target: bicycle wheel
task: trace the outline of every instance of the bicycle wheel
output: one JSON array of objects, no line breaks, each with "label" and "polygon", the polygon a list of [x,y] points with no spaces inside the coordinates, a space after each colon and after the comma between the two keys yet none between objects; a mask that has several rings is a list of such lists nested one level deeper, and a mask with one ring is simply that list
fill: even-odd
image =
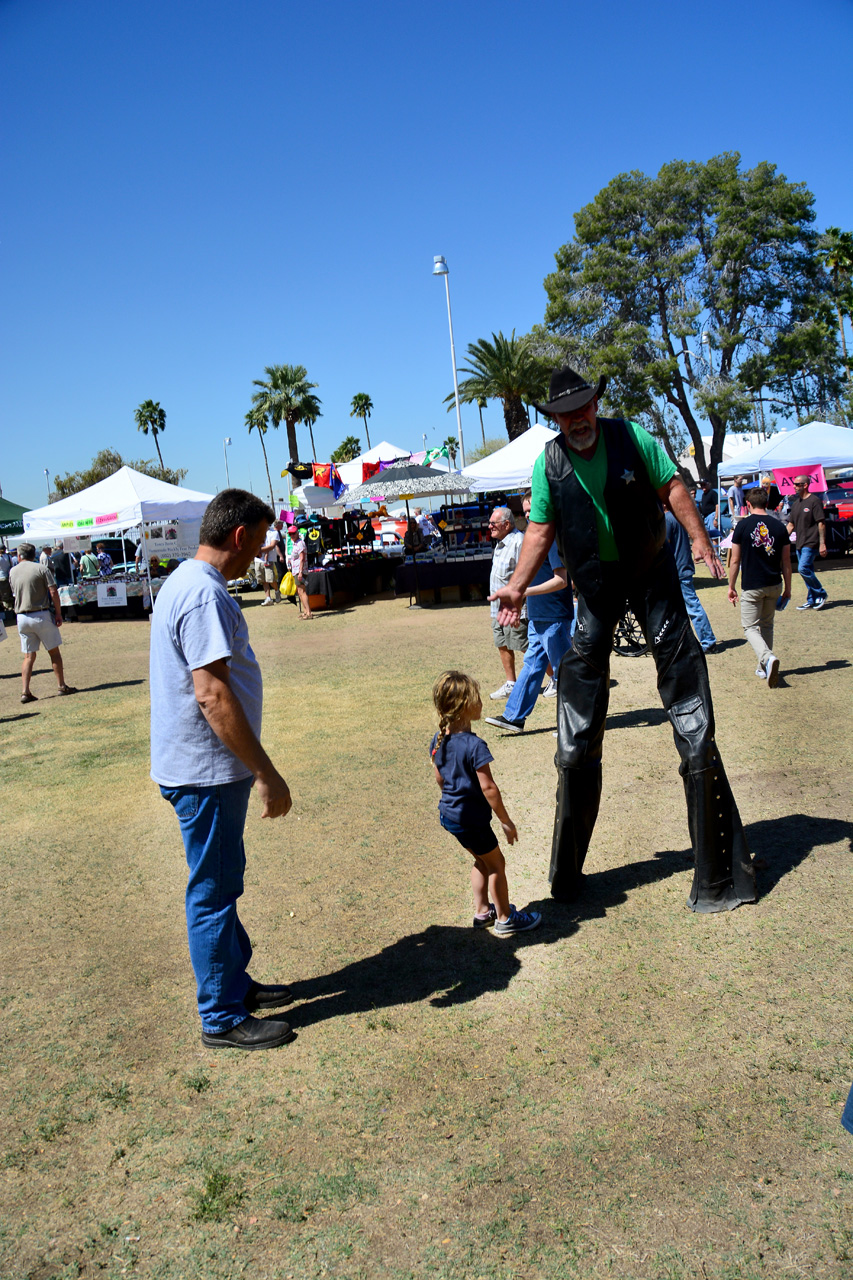
[{"label": "bicycle wheel", "polygon": [[646,656],[649,652],[649,648],[639,624],[631,610],[627,609],[617,625],[614,635],[613,644],[613,651],[617,656],[628,657],[637,657]]}]

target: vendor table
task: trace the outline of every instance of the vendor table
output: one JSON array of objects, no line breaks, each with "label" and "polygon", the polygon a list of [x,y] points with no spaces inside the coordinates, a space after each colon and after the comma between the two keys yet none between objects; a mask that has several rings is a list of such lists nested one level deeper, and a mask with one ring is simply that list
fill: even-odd
[{"label": "vendor table", "polygon": [[[472,586],[479,588],[485,597],[488,593],[492,560],[490,556],[481,558],[449,559],[445,561],[426,560],[418,557],[417,565],[418,583],[421,591],[434,590],[436,603],[441,603],[441,589],[458,588],[461,599],[470,600]],[[415,596],[414,567],[412,563],[397,564],[394,574],[395,594]]]},{"label": "vendor table", "polygon": [[[138,601],[141,610],[143,593],[147,594],[148,588],[147,579],[112,575],[108,578],[92,579],[83,579],[70,586],[57,587],[61,604],[65,607],[87,610],[91,608],[98,609],[97,598],[98,582],[120,582],[125,586],[129,609],[131,600]],[[116,608],[105,608],[99,611],[105,616],[115,612],[118,616],[125,616],[122,607]],[[151,586],[155,597],[165,579],[152,579]]]},{"label": "vendor table", "polygon": [[334,563],[306,572],[306,589],[309,596],[323,596],[327,607],[332,607],[334,594],[341,593],[354,600],[370,595],[380,594],[391,589],[394,567],[391,561],[381,556],[360,558],[350,563]]}]

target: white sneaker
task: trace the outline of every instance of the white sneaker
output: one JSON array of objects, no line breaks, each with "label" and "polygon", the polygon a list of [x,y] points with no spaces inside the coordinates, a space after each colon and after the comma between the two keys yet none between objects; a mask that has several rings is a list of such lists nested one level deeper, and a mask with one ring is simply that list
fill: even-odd
[{"label": "white sneaker", "polygon": [[489,695],[491,700],[500,700],[508,698],[514,687],[516,681],[507,680],[501,687]]},{"label": "white sneaker", "polygon": [[769,688],[774,688],[778,685],[780,665],[780,661],[776,655],[771,652],[766,655],[764,661],[764,666],[766,674],[767,682]]},{"label": "white sneaker", "polygon": [[269,606],[273,605],[275,603],[271,597],[266,597],[262,602],[262,607]]},{"label": "white sneaker", "polygon": [[754,674],[761,679],[767,679],[767,674],[763,667],[759,667]]},{"label": "white sneaker", "polygon": [[548,684],[542,692],[542,696],[546,698],[556,697],[558,687],[556,678],[552,677]]}]

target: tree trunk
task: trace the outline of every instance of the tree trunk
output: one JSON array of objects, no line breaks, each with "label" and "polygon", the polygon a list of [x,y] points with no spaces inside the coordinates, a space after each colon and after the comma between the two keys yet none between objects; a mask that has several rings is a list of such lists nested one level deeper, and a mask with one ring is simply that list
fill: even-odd
[{"label": "tree trunk", "polygon": [[263,433],[259,431],[260,440],[262,445],[267,476],[268,480],[271,503],[271,507],[275,510],[275,503],[272,484],[269,469],[267,456],[265,446]]},{"label": "tree trunk", "polygon": [[367,424],[367,415],[363,419],[363,423],[365,431],[367,443],[368,450],[372,449],[369,435],[369,430]]},{"label": "tree trunk", "polygon": [[155,445],[160,463],[161,473],[164,471],[164,465],[158,441],[158,433],[156,429],[152,429],[154,438]]},{"label": "tree trunk", "polygon": [[511,442],[523,434],[528,429],[529,425],[524,405],[520,396],[516,395],[508,395],[503,401],[505,424],[508,437]]},{"label": "tree trunk", "polygon": [[312,455],[313,461],[316,465],[317,460],[316,455],[316,450],[313,437],[313,430],[310,421],[308,424],[309,434],[311,442]]},{"label": "tree trunk", "polygon": [[285,421],[287,436],[289,454],[291,463],[299,463],[298,451],[298,447],[295,422],[294,423],[288,417]]},{"label": "tree trunk", "polygon": [[486,442],[482,414],[482,408],[478,403],[478,409],[480,421],[481,429],[481,434],[483,447],[485,447]]},{"label": "tree trunk", "polygon": [[843,356],[845,375],[845,380],[850,381],[850,372],[848,362],[848,355],[846,342],[846,338],[843,325],[843,316],[840,305],[837,302],[836,306]]}]

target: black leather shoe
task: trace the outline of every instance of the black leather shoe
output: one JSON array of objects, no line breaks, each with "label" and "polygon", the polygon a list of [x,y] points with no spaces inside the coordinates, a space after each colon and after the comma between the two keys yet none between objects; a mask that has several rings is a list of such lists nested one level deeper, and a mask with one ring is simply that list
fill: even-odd
[{"label": "black leather shoe", "polygon": [[210,1033],[202,1030],[201,1041],[206,1047],[231,1048],[246,1050],[262,1050],[275,1048],[292,1040],[295,1034],[287,1022],[274,1019],[257,1019],[249,1015],[245,1020],[223,1033]]},{"label": "black leather shoe", "polygon": [[260,984],[250,979],[250,986],[243,1002],[246,1009],[250,1013],[258,1010],[279,1008],[289,1004],[295,999],[290,988],[283,984],[268,985]]}]

